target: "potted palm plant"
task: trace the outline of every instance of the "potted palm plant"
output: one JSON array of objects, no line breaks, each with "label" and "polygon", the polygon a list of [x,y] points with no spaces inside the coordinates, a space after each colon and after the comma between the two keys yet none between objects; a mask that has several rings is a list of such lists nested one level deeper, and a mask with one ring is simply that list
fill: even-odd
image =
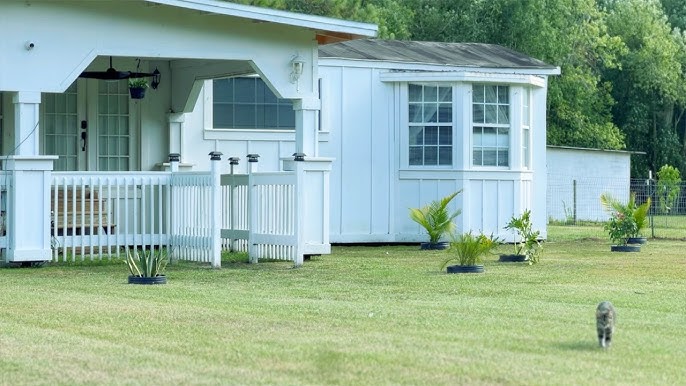
[{"label": "potted palm plant", "polygon": [[144,78],[130,78],[128,82],[129,87],[130,95],[132,99],[143,99],[145,95],[145,91],[148,86],[148,81]]},{"label": "potted palm plant", "polygon": [[516,233],[513,245],[514,247],[514,254],[501,254],[499,261],[504,262],[519,262],[528,261],[529,264],[535,264],[539,262],[540,257],[543,248],[539,240],[540,231],[533,231],[530,217],[531,211],[526,209],[519,217],[513,216],[509,222],[505,227],[505,229],[513,231]]},{"label": "potted palm plant", "polygon": [[126,261],[130,273],[128,280],[128,284],[166,284],[167,279],[163,272],[169,261],[167,253],[165,249],[150,249],[139,252],[135,249],[133,253],[128,249]]},{"label": "potted palm plant", "polygon": [[[449,251],[450,257],[444,260],[440,270],[446,268],[447,273],[481,273],[484,271],[483,260],[483,256],[493,250],[498,244],[497,239],[482,234],[474,235],[470,232],[453,236]],[[455,265],[448,265],[454,261],[458,263]]]},{"label": "potted palm plant", "polygon": [[601,194],[601,203],[605,209],[610,215],[610,219],[605,223],[604,227],[614,244],[611,248],[612,251],[636,252],[640,251],[640,244],[645,243],[645,238],[641,236],[641,231],[647,224],[647,216],[651,203],[650,197],[642,204],[637,206],[636,203],[635,193],[631,193],[628,202],[624,204],[607,193]]},{"label": "potted palm plant", "polygon": [[429,237],[429,241],[421,244],[421,249],[446,249],[450,243],[440,241],[444,235],[452,233],[456,227],[452,220],[462,212],[458,210],[451,212],[448,208],[449,203],[461,192],[461,190],[444,197],[439,200],[434,200],[429,204],[421,208],[409,208],[409,217],[424,228],[427,232]]}]

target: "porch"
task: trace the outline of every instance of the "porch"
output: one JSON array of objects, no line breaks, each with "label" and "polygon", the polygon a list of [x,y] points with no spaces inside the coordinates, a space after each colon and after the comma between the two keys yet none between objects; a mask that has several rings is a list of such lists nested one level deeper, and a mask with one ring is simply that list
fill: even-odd
[{"label": "porch", "polygon": [[[211,152],[210,156],[212,168],[210,172],[179,172],[179,154],[170,155],[171,170],[163,172],[63,172],[43,171],[43,178],[50,182],[42,196],[49,198],[42,212],[43,224],[30,224],[36,235],[46,231],[50,244],[50,260],[54,262],[111,259],[119,257],[129,249],[168,248],[173,259],[208,263],[217,268],[221,266],[221,251],[226,250],[248,252],[251,262],[256,263],[261,259],[285,260],[301,266],[306,255],[329,253],[328,230],[324,223],[308,227],[301,224],[303,211],[328,213],[328,197],[322,194],[328,187],[329,163],[312,163],[284,160],[284,172],[258,172],[257,155],[250,155],[248,174],[234,174],[233,169],[238,163],[238,157],[230,157],[231,174],[220,174],[221,153]],[[19,171],[10,169],[0,172],[0,206],[2,213],[0,244],[6,262],[30,262],[47,260],[28,256],[17,258],[6,253],[17,234],[11,225],[24,211],[12,212],[7,209],[17,206],[7,204],[19,199],[12,183]]]}]

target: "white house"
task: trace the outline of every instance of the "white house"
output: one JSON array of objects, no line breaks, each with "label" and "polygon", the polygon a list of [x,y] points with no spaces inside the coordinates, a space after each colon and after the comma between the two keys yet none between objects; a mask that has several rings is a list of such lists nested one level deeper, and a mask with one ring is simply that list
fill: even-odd
[{"label": "white house", "polygon": [[[325,253],[329,250],[328,227],[328,172],[332,161],[321,157],[317,118],[320,105],[318,94],[318,44],[375,36],[376,25],[264,9],[213,0],[65,1],[3,0],[0,4],[0,103],[3,167],[0,183],[4,224],[0,244],[7,262],[43,261],[68,256],[117,251],[124,245],[163,245],[209,251],[213,265],[218,263],[219,216],[220,198],[217,192],[220,179],[219,154],[213,152],[211,166],[207,155],[194,152],[192,139],[215,140],[200,126],[186,124],[186,115],[192,115],[205,80],[258,74],[272,93],[290,101],[293,124],[290,131],[292,152],[308,154],[307,160],[273,169],[281,174],[254,176],[250,186],[286,186],[290,193],[284,204],[288,207],[288,233],[274,235],[265,230],[260,241],[252,230],[226,231],[227,238],[247,238],[251,248],[290,249],[296,263],[307,253]],[[182,163],[192,163],[203,173],[190,175],[166,172],[150,173],[166,161],[169,153],[182,153]],[[148,79],[153,86],[142,101],[129,98],[127,79]],[[250,202],[251,215],[272,215],[254,199]],[[181,197],[193,186],[199,196]],[[253,133],[241,132],[237,138],[245,140]],[[239,187],[231,184],[230,194]]]},{"label": "white house", "polygon": [[[408,208],[421,206],[457,190],[463,190],[453,205],[463,212],[457,219],[458,229],[480,231],[509,239],[513,236],[502,229],[512,216],[531,208],[535,228],[546,234],[546,97],[548,76],[561,73],[558,68],[501,46],[484,44],[442,43],[363,39],[324,45],[319,48],[319,90],[322,106],[318,121],[318,154],[333,159],[330,181],[330,238],[333,243],[426,241],[426,234],[408,218]],[[199,104],[186,118],[186,127],[203,127],[202,138],[192,129],[183,138],[181,151],[184,162],[200,168],[207,168],[204,154],[212,150],[243,158],[250,153],[259,153],[259,170],[280,170],[280,160],[290,158],[294,152],[292,127],[294,120],[287,101],[279,101],[273,96],[264,96],[265,89],[259,78],[237,78],[207,81]],[[268,109],[279,113],[265,119],[260,112]],[[236,170],[245,171],[247,164],[241,163]]]}]

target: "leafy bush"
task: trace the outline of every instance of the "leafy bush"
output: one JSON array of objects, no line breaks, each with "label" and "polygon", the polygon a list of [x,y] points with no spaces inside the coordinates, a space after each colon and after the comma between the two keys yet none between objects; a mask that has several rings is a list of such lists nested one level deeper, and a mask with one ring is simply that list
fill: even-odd
[{"label": "leafy bush", "polygon": [[514,230],[518,234],[519,238],[515,238],[514,249],[516,255],[525,255],[529,264],[534,264],[539,262],[540,257],[542,250],[542,246],[539,241],[540,231],[533,231],[530,217],[531,211],[526,209],[520,217],[512,217],[510,221],[504,228],[508,230]]},{"label": "leafy bush", "polygon": [[666,214],[670,212],[677,200],[680,192],[680,187],[681,179],[679,170],[669,165],[663,165],[657,173],[658,178],[657,191],[661,213]]},{"label": "leafy bush", "polygon": [[436,200],[421,208],[409,208],[409,217],[424,228],[428,234],[430,243],[436,243],[446,234],[451,233],[455,230],[455,225],[452,220],[462,212],[460,210],[450,213],[447,208],[449,203],[462,191],[460,190],[445,197],[440,200]]},{"label": "leafy bush", "polygon": [[[627,204],[623,204],[607,193],[601,194],[601,202],[606,211],[611,215],[610,220],[606,223],[604,227],[610,234],[611,239],[615,242],[625,235],[625,238],[634,237],[639,237],[647,224],[647,218],[651,203],[649,196],[646,201],[637,207],[636,202],[636,197],[635,193],[631,193]],[[619,243],[624,245],[626,241]]]},{"label": "leafy bush", "polygon": [[498,240],[492,237],[486,236],[482,234],[474,235],[470,232],[453,236],[448,252],[452,255],[442,263],[441,269],[444,269],[451,261],[457,261],[460,266],[472,266],[482,262],[482,257],[494,249],[498,244]]}]

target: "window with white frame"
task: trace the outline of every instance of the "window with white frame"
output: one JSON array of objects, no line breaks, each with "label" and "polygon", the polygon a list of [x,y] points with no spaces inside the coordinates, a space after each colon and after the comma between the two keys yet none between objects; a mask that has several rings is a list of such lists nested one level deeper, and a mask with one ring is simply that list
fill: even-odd
[{"label": "window with white frame", "polygon": [[489,84],[473,84],[472,89],[473,154],[473,166],[509,166],[510,129],[509,96],[509,87]]},{"label": "window with white frame", "polygon": [[408,159],[408,165],[413,166],[452,166],[453,144],[453,125],[452,86],[440,86],[433,84],[408,84],[408,93],[409,132],[408,141],[409,146]]},{"label": "window with white frame", "polygon": [[237,78],[217,79],[213,80],[213,127],[220,129],[262,129],[291,130],[295,128],[295,115],[292,101],[288,99],[279,99],[259,77],[235,77]]},{"label": "window with white frame", "polygon": [[529,169],[531,165],[531,132],[530,128],[531,122],[531,105],[530,101],[531,95],[530,88],[525,87],[523,90],[522,99],[522,163],[524,168]]}]

